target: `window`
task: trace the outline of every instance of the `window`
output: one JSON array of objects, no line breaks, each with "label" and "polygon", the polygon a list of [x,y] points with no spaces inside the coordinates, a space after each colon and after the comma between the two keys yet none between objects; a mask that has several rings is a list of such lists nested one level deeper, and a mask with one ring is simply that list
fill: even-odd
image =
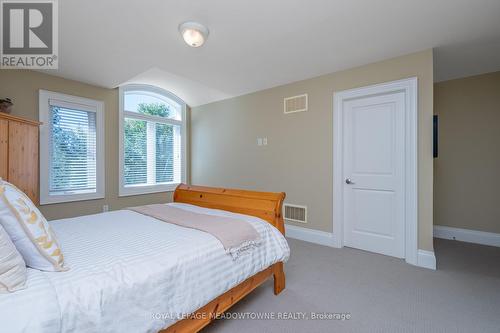
[{"label": "window", "polygon": [[103,102],[41,90],[39,94],[39,119],[43,123],[40,130],[40,203],[45,204],[104,198],[104,143]]},{"label": "window", "polygon": [[120,88],[120,196],[150,193],[174,190],[178,184],[185,181],[186,111],[185,103],[171,93],[156,87],[144,85],[128,85]]}]

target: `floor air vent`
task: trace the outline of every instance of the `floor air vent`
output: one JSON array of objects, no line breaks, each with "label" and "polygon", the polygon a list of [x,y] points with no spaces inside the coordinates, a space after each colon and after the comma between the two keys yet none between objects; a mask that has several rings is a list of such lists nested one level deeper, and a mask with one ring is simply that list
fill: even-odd
[{"label": "floor air vent", "polygon": [[301,95],[290,97],[284,99],[284,114],[299,112],[307,111],[308,107],[308,95],[306,94],[302,94],[304,95]]},{"label": "floor air vent", "polygon": [[284,207],[284,219],[290,221],[302,223],[307,223],[307,208],[306,206],[294,205],[285,203],[283,207]]}]

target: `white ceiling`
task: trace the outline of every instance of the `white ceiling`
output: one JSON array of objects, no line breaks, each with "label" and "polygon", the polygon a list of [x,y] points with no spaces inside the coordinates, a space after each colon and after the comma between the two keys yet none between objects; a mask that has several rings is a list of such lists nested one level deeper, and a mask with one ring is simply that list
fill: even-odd
[{"label": "white ceiling", "polygon": [[[434,79],[436,82],[463,77],[492,72],[500,70],[500,35],[499,37],[474,40],[448,45],[440,46],[434,49]],[[500,14],[497,19],[500,21]]]},{"label": "white ceiling", "polygon": [[[52,74],[111,88],[127,82],[140,82],[161,85],[194,106],[369,63],[430,48],[436,47],[436,79],[441,80],[500,69],[500,0],[258,0],[246,1],[224,0],[147,0],[143,1],[123,0],[61,0],[59,4],[60,68]],[[177,30],[179,24],[187,20],[196,20],[211,29],[209,39],[203,47],[195,49],[184,44]]]}]

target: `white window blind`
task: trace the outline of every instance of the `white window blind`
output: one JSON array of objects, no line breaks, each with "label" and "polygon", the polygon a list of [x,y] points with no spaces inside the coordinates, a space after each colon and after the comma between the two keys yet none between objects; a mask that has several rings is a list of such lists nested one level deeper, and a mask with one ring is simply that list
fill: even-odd
[{"label": "white window blind", "polygon": [[40,204],[46,204],[103,198],[105,194],[104,173],[104,104],[100,101],[48,91],[40,90],[39,95],[39,118],[42,123],[40,130]]},{"label": "white window blind", "polygon": [[122,120],[121,169],[120,195],[130,195],[157,192],[170,190],[183,181],[184,175],[184,136],[185,128],[184,105],[177,99],[165,91],[148,86],[134,86],[122,87],[120,92],[121,104],[120,115]]},{"label": "white window blind", "polygon": [[97,173],[96,164],[97,155],[96,146],[96,112],[80,110],[69,106],[63,107],[56,105],[50,105],[51,126],[49,147],[50,161],[50,169],[49,194],[81,193],[96,192]]}]

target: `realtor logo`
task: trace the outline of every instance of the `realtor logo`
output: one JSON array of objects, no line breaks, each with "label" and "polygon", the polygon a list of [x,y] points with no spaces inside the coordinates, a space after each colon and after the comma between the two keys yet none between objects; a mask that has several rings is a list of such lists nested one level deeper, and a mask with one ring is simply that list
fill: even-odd
[{"label": "realtor logo", "polygon": [[0,67],[3,69],[18,69],[22,68],[39,69],[55,69],[58,67],[57,46],[58,39],[57,30],[57,0],[35,0],[27,1],[5,0],[0,0],[1,14],[2,21],[1,28],[1,58]]}]

